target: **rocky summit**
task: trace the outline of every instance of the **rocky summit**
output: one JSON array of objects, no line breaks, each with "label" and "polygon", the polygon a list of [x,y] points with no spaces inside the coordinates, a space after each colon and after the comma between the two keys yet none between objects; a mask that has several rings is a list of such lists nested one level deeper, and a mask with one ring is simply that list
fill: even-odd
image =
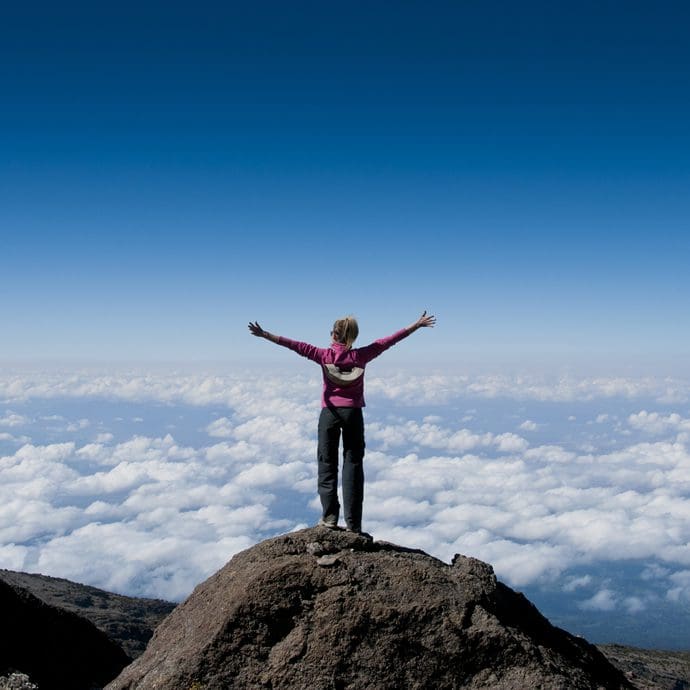
[{"label": "rocky summit", "polygon": [[497,581],[490,565],[459,555],[448,565],[422,552],[340,531],[313,527],[268,540],[234,556],[227,565],[203,583],[159,627],[144,653],[107,686],[107,690],[259,688],[276,689],[319,689],[484,688],[493,690],[631,688],[625,678],[594,646],[551,625],[524,596]]}]

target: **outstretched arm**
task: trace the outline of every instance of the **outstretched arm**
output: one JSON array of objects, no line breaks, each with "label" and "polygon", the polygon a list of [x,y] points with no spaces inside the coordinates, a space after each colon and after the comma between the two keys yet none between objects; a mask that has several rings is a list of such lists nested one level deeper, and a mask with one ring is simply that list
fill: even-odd
[{"label": "outstretched arm", "polygon": [[361,360],[366,363],[377,357],[390,347],[408,336],[420,328],[433,327],[437,321],[434,315],[428,315],[425,310],[420,317],[413,323],[388,337],[382,338],[358,350]]},{"label": "outstretched arm", "polygon": [[263,338],[294,351],[298,354],[320,364],[323,360],[323,356],[326,350],[312,345],[273,334],[263,329],[258,322],[249,322],[248,327],[252,335]]},{"label": "outstretched arm", "polygon": [[408,326],[406,330],[410,333],[414,332],[420,328],[429,327],[434,327],[437,318],[433,315],[427,315],[426,309],[419,318],[413,323]]},{"label": "outstretched arm", "polygon": [[247,325],[252,335],[266,339],[279,345],[279,336],[272,334],[265,330],[259,325],[258,321],[254,322],[251,322]]}]

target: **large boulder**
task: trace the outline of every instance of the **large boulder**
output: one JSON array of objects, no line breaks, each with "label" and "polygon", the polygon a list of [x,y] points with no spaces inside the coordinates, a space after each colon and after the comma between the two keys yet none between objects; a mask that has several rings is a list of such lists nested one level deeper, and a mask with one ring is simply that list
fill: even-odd
[{"label": "large boulder", "polygon": [[203,584],[159,626],[145,653],[108,685],[107,690],[265,688],[269,689],[410,688],[562,689],[629,688],[627,681],[594,646],[551,625],[525,597],[497,581],[489,564],[457,555],[450,566],[424,553],[383,542],[374,542],[347,532],[314,527],[267,540],[239,554]]}]

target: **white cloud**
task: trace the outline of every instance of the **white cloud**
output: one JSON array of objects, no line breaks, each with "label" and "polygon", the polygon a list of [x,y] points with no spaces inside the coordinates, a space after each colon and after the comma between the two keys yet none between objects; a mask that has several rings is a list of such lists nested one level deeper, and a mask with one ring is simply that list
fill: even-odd
[{"label": "white cloud", "polygon": [[0,545],[0,567],[11,570],[23,570],[28,550],[27,547],[11,543],[4,545]]},{"label": "white cloud", "polygon": [[639,613],[643,611],[647,608],[647,604],[642,598],[635,596],[627,597],[623,600],[623,605],[628,613],[633,614]]},{"label": "white cloud", "polygon": [[84,418],[68,424],[65,431],[77,431],[89,427],[91,422],[87,419]]},{"label": "white cloud", "polygon": [[525,439],[515,434],[508,432],[495,436],[493,440],[494,445],[502,452],[515,453],[526,450],[529,444]]},{"label": "white cloud", "polygon": [[[682,446],[661,442],[654,444],[637,444],[614,453],[582,456],[554,445],[528,449],[516,458],[468,456],[420,458],[415,455],[376,461],[367,491],[372,521],[390,538],[396,535],[421,539],[420,545],[447,559],[455,550],[491,560],[500,575],[515,585],[601,559],[658,558],[664,560],[690,563],[687,542],[690,538],[690,502],[684,497],[689,489],[688,450]],[[402,510],[382,510],[392,498],[403,496],[418,503],[419,511],[407,506]]]},{"label": "white cloud", "polygon": [[310,476],[310,465],[306,463],[293,462],[276,465],[271,463],[258,463],[242,471],[236,476],[235,481],[239,487],[258,487],[277,488],[281,487],[290,488],[303,479]]},{"label": "white cloud", "polygon": [[592,584],[593,578],[589,575],[582,576],[574,577],[567,578],[563,587],[563,591],[568,592],[572,592],[580,588],[587,587]]},{"label": "white cloud", "polygon": [[667,600],[674,602],[686,602],[690,601],[690,569],[684,569],[670,575],[668,579],[673,586],[668,589],[667,594]]},{"label": "white cloud", "polygon": [[[278,374],[266,371],[232,374],[175,372],[152,374],[148,371],[130,370],[115,370],[107,372],[85,369],[55,370],[49,372],[37,370],[0,373],[0,399],[20,401],[35,399],[79,398],[100,398],[110,400],[174,402],[195,405],[223,405],[245,411],[248,416],[256,414],[290,414],[304,412],[304,405],[295,404],[295,399],[308,400],[309,409],[314,409],[319,397],[320,382],[317,370],[309,376]],[[406,373],[382,376],[372,373],[367,380],[368,394],[371,398],[385,398],[398,404],[425,405],[443,405],[460,398],[508,398],[551,402],[586,401],[615,398],[631,399],[651,398],[661,402],[684,402],[688,400],[689,383],[681,380],[642,378],[563,376],[559,377],[495,375],[449,375],[445,374],[413,375]]]},{"label": "white cloud", "polygon": [[668,415],[664,415],[657,412],[649,412],[643,410],[638,413],[632,414],[628,417],[628,422],[631,427],[655,435],[667,434],[671,432],[686,432],[690,431],[690,419],[685,419],[675,412]]},{"label": "white cloud", "polygon": [[[295,523],[270,513],[276,490],[297,490],[305,480],[314,491],[315,462],[286,461],[274,438],[260,432],[270,426],[258,418],[252,421],[258,434],[253,445],[242,440],[198,448],[179,445],[170,434],[160,437],[137,436],[113,445],[112,434],[81,447],[71,443],[26,446],[0,459],[0,567],[22,567],[130,593],[177,598],[187,595],[195,584],[226,562],[235,551],[277,531],[289,530]],[[298,447],[303,440],[297,427],[270,422],[282,431],[286,447]]]},{"label": "white cloud", "polygon": [[8,409],[3,417],[0,417],[0,426],[9,427],[11,428],[14,427],[24,426],[30,423],[30,419],[22,415],[14,413]]},{"label": "white cloud", "polygon": [[518,428],[525,431],[537,431],[538,425],[533,421],[529,420],[525,420],[520,424]]},{"label": "white cloud", "polygon": [[31,438],[25,435],[18,436],[8,433],[4,432],[0,432],[0,443],[2,441],[11,443],[14,445],[24,445],[31,442]]},{"label": "white cloud", "polygon": [[590,610],[607,612],[612,611],[617,607],[617,598],[614,592],[606,588],[600,590],[590,598],[580,603],[580,607],[584,610]]},{"label": "white cloud", "polygon": [[641,579],[649,581],[656,580],[662,580],[668,577],[670,570],[656,563],[646,565],[641,574]]},{"label": "white cloud", "polygon": [[513,452],[525,449],[528,445],[524,438],[511,433],[505,433],[496,435],[488,432],[479,433],[466,429],[443,428],[439,425],[426,422],[407,421],[401,424],[386,424],[374,422],[367,426],[367,438],[376,440],[385,450],[402,446],[410,446],[420,448],[442,449],[451,452],[465,452],[477,448],[494,446],[503,452]]},{"label": "white cloud", "polygon": [[400,374],[383,378],[372,377],[368,383],[370,392],[401,402],[415,405],[446,404],[458,397],[501,398],[512,398],[517,400],[560,401],[590,401],[598,399],[617,398],[632,399],[646,397],[655,399],[661,402],[683,402],[688,400],[688,383],[681,380],[676,381],[667,379],[607,377],[585,377],[563,376],[559,377],[494,375],[472,376],[465,375],[449,376],[441,375],[419,376]]},{"label": "white cloud", "polygon": [[[152,374],[147,371],[114,370],[106,372],[84,369],[60,371],[56,369],[49,372],[37,370],[12,373],[0,373],[0,398],[9,401],[25,401],[35,399],[98,399],[137,402],[181,403],[198,406],[223,405],[237,410],[248,417],[260,414],[277,414],[300,418],[307,411],[317,409],[320,385],[318,376],[278,375],[261,371],[229,375],[186,373],[177,372]],[[307,404],[297,404],[295,399],[307,400]]]},{"label": "white cloud", "polygon": [[175,600],[188,595],[190,582],[201,581],[211,572],[223,565],[232,554],[252,544],[246,536],[226,537],[205,541],[189,537],[166,534],[148,525],[128,522],[107,524],[93,523],[77,529],[67,535],[52,540],[41,552],[36,565],[40,571],[57,573],[72,580],[92,582],[105,589],[113,591],[131,591],[133,582],[145,575],[147,583],[138,592],[143,595],[152,594]]},{"label": "white cloud", "polygon": [[228,438],[232,436],[234,426],[230,420],[226,417],[222,417],[209,424],[206,428],[208,434],[213,437]]}]

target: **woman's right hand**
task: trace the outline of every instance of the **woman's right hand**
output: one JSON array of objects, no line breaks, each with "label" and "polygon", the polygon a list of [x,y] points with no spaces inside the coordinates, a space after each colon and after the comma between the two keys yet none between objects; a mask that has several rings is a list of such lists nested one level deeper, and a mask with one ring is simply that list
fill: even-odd
[{"label": "woman's right hand", "polygon": [[249,322],[248,327],[252,335],[259,337],[263,337],[263,338],[267,337],[267,332],[259,325],[258,321],[254,322]]}]

